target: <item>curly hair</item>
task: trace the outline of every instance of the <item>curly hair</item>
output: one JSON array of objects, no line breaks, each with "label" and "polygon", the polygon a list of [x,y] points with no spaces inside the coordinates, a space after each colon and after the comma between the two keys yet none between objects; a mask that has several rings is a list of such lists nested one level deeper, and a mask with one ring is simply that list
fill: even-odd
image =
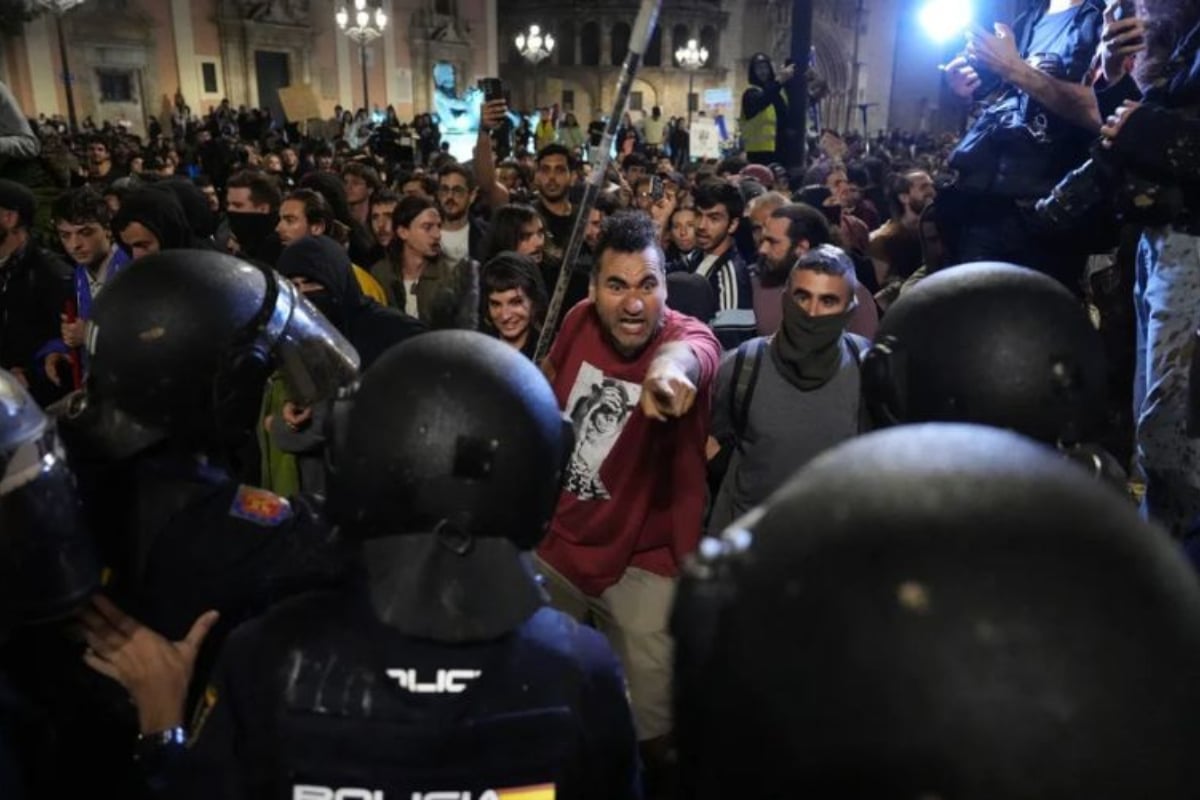
[{"label": "curly hair", "polygon": [[1200,20],[1200,0],[1136,0],[1137,15],[1145,20],[1147,29],[1146,38],[1146,50],[1137,57],[1133,71],[1136,81],[1143,90],[1168,77],[1170,57],[1179,42]]},{"label": "curly hair", "polygon": [[660,244],[658,228],[648,215],[638,212],[621,212],[611,215],[603,221],[595,250],[595,256],[592,267],[592,280],[598,278],[600,265],[606,252],[611,251],[627,254],[641,253],[648,249],[653,250],[657,255],[657,263],[660,271],[665,271],[665,255]]}]

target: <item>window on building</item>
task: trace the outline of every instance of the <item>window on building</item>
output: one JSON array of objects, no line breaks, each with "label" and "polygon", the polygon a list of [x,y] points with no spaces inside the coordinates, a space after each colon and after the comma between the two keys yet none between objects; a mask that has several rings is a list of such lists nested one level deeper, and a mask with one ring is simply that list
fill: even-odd
[{"label": "window on building", "polygon": [[715,28],[711,26],[706,26],[701,30],[699,43],[702,48],[708,49],[708,56],[707,65],[713,65],[719,63],[718,48],[719,37]]},{"label": "window on building", "polygon": [[656,26],[643,58],[643,64],[648,67],[660,67],[662,63],[662,30],[661,26]]},{"label": "window on building", "polygon": [[573,111],[574,107],[575,97],[573,90],[566,90],[562,90],[561,105],[565,110]]},{"label": "window on building", "polygon": [[100,71],[97,73],[100,92],[100,101],[104,103],[129,103],[135,101],[133,76],[131,72],[109,71]]},{"label": "window on building", "polygon": [[556,39],[556,49],[558,53],[558,65],[563,66],[573,66],[576,61],[575,36],[575,27],[573,21],[565,20],[560,23]]},{"label": "window on building", "polygon": [[203,89],[203,93],[215,95],[219,93],[219,88],[216,64],[213,62],[203,62],[201,65]]},{"label": "window on building", "polygon": [[630,111],[643,111],[644,96],[641,91],[631,91],[629,97],[629,105],[628,107]]},{"label": "window on building", "polygon": [[580,61],[583,66],[600,66],[600,32],[599,25],[594,22],[588,22],[582,27],[580,39],[581,57]]},{"label": "window on building", "polygon": [[629,24],[621,22],[614,25],[612,29],[611,40],[611,64],[615,66],[622,65],[629,49],[629,43],[631,35],[631,29]]}]

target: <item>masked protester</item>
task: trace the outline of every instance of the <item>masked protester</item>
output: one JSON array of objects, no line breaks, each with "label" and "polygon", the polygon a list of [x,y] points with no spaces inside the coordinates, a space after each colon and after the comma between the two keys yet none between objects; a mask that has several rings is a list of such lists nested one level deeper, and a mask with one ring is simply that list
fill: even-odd
[{"label": "masked protester", "polygon": [[[39,697],[17,692],[22,672],[12,656],[27,649],[30,639],[21,626],[43,626],[72,616],[99,585],[100,565],[93,541],[83,522],[82,509],[53,424],[14,376],[0,369],[0,647],[0,796],[19,800],[53,796],[53,768],[47,755],[52,737],[36,723],[44,710]],[[40,669],[55,668],[56,664],[41,664]],[[78,664],[77,650],[71,664]]]},{"label": "masked protester", "polygon": [[397,346],[366,372],[359,388],[333,411],[329,509],[346,538],[358,544],[362,567],[346,586],[282,606],[236,633],[225,650],[173,797],[311,797],[331,786],[384,797],[508,796],[507,788],[524,787],[522,796],[569,799],[637,797],[635,741],[621,670],[600,634],[547,607],[528,554],[544,536],[554,507],[572,439],[547,380],[516,349],[476,332],[437,331]]},{"label": "masked protester", "polygon": [[[306,236],[288,245],[280,256],[278,269],[354,346],[364,367],[368,367],[390,347],[426,329],[420,321],[367,299],[360,290],[345,249],[327,236]],[[269,381],[263,403],[263,424],[258,427],[262,469],[261,484],[277,493],[288,495],[300,492],[323,494],[325,484],[324,455],[327,406],[323,404],[309,405],[292,396],[284,374],[278,373]]]},{"label": "masked protester", "polygon": [[723,476],[709,520],[710,531],[719,531],[778,489],[795,471],[817,455],[860,431],[860,355],[870,343],[846,330],[855,313],[857,283],[853,261],[839,248],[824,244],[807,251],[790,270],[781,296],[782,320],[775,335],[752,339],[726,355],[718,372],[708,453]]},{"label": "masked protester", "polygon": [[[332,397],[355,377],[359,361],[350,344],[286,280],[246,262],[213,252],[175,251],[141,258],[112,280],[95,302],[87,344],[91,368],[85,390],[67,398],[60,425],[79,479],[88,520],[113,574],[107,588],[116,606],[88,624],[98,662],[88,664],[129,691],[115,713],[60,718],[62,779],[75,794],[100,781],[129,795],[135,749],[143,762],[181,745],[185,702],[193,666],[202,682],[223,636],[235,625],[290,594],[334,579],[343,562],[326,528],[306,500],[289,500],[238,482],[233,458],[252,432],[267,377],[281,367],[294,394],[310,405]],[[93,687],[59,703],[65,709],[92,704]],[[213,623],[209,610],[219,612],[221,621],[201,649],[196,643]],[[180,657],[179,642],[190,642],[187,658]],[[117,607],[144,623],[144,629],[129,621]]]},{"label": "masked protester", "polygon": [[1035,443],[1009,432],[978,426],[941,423],[877,432],[848,442],[815,460],[759,509],[701,547],[681,586],[674,613],[681,774],[687,783],[679,797],[964,798],[983,800],[1150,797],[1177,800],[1195,797],[1195,747],[1200,727],[1200,587],[1167,536],[1139,520],[1131,505]]},{"label": "masked protester", "polygon": [[1096,443],[1104,421],[1107,369],[1102,341],[1083,308],[1067,290],[1044,274],[1007,264],[985,263],[965,265],[931,275],[899,298],[882,320],[876,341],[864,361],[863,396],[876,427],[932,421],[971,422],[1010,429],[1057,448],[1100,477],[1123,487],[1124,475],[1116,461]]}]

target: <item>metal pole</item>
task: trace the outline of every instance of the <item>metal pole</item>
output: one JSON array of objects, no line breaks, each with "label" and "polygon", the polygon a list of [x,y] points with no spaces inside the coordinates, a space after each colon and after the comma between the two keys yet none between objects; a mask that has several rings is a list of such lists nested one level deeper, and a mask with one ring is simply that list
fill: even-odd
[{"label": "metal pole", "polygon": [[687,104],[689,125],[690,128],[693,117],[693,104],[692,100],[695,69],[693,68],[688,68],[689,81],[688,88]]},{"label": "metal pole", "polygon": [[362,40],[360,43],[361,70],[363,91],[363,108],[367,110],[369,116],[370,110],[368,95],[368,78],[366,48],[366,40]]},{"label": "metal pole", "polygon": [[539,364],[547,356],[554,337],[573,269],[584,240],[589,216],[604,184],[615,134],[626,109],[630,92],[642,58],[656,25],[662,0],[642,0],[619,78],[612,110],[607,122],[594,166],[585,187],[585,192],[576,214],[571,236],[565,249],[555,289],[550,301],[533,360]]},{"label": "metal pole", "polygon": [[61,13],[55,15],[57,33],[62,65],[66,99],[68,108],[69,126],[72,133],[77,133],[77,119],[73,93],[72,78],[69,65],[67,48],[66,46]]},{"label": "metal pole", "polygon": [[791,57],[797,72],[786,88],[788,113],[787,128],[788,140],[787,157],[789,173],[796,182],[800,181],[806,168],[808,91],[806,75],[809,62],[812,39],[812,0],[795,0],[792,16],[791,45]]}]

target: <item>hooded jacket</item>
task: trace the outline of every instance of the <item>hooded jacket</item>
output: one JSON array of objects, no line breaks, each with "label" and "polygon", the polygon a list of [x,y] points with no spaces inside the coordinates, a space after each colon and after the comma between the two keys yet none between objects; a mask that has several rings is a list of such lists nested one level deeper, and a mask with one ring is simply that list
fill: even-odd
[{"label": "hooded jacket", "polygon": [[423,323],[394,309],[384,307],[364,296],[352,272],[350,258],[345,249],[327,236],[309,236],[298,240],[284,249],[277,263],[277,270],[287,278],[302,277],[320,284],[327,294],[315,304],[350,342],[358,352],[363,370],[393,345],[425,330]]},{"label": "hooded jacket", "polygon": [[215,249],[211,243],[197,238],[194,234],[185,211],[173,191],[165,186],[153,185],[131,190],[122,200],[120,209],[113,220],[112,229],[118,236],[123,229],[134,222],[139,223],[153,234],[158,241],[161,250],[186,249]]}]

